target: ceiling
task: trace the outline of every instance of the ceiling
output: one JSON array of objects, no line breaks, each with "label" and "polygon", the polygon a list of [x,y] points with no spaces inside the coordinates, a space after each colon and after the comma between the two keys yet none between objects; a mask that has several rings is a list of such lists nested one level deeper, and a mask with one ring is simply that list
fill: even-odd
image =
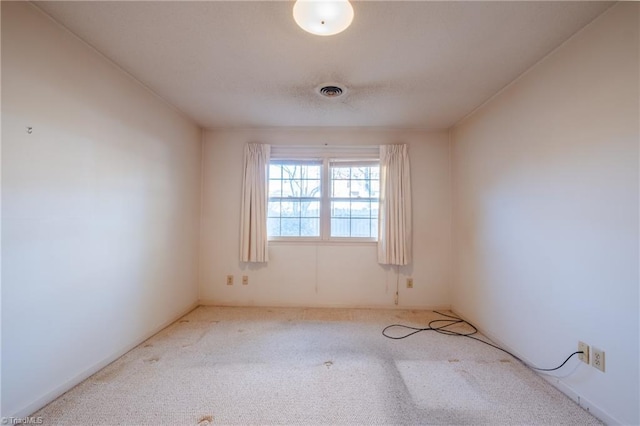
[{"label": "ceiling", "polygon": [[[429,129],[446,129],[471,112],[610,6],[608,2],[487,2],[353,1],[355,15],[352,26],[342,33],[327,37],[314,36],[298,28],[292,17],[293,1],[198,1],[194,2],[112,1],[44,1],[35,4],[204,128],[299,126],[366,126]],[[335,99],[322,98],[313,89],[326,82],[346,86],[347,93]]]}]

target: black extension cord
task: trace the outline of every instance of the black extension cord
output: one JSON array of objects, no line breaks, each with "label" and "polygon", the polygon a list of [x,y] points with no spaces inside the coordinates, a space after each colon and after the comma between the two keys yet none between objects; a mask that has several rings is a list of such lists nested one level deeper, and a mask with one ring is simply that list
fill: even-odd
[{"label": "black extension cord", "polygon": [[[382,330],[382,334],[386,337],[391,339],[398,340],[406,338],[420,332],[427,331],[433,331],[441,334],[465,337],[478,341],[501,351],[511,356],[531,368],[540,371],[555,371],[562,367],[575,355],[583,353],[583,351],[577,351],[568,356],[564,362],[557,367],[548,369],[540,368],[531,365],[526,362],[512,353],[498,346],[474,336],[479,331],[474,325],[463,319],[458,317],[435,311],[434,312],[449,319],[438,319],[430,321],[426,328],[421,328],[398,324],[393,324],[386,327]],[[396,337],[388,335],[386,331],[392,327],[397,327],[410,330],[414,330],[404,335]],[[457,324],[462,324],[470,327],[473,331],[466,333],[460,333],[446,328]],[[439,323],[446,323],[443,325],[433,327]]]}]

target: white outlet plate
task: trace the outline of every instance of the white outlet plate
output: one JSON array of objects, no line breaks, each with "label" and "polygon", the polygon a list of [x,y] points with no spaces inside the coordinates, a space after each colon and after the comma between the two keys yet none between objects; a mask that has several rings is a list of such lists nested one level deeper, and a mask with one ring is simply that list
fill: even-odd
[{"label": "white outlet plate", "polygon": [[594,347],[592,351],[592,366],[598,369],[603,372],[605,372],[605,353],[604,351]]},{"label": "white outlet plate", "polygon": [[584,353],[578,354],[580,360],[585,363],[589,365],[589,347],[586,343],[582,342],[578,342],[578,351],[582,351]]},{"label": "white outlet plate", "polygon": [[406,281],[406,287],[411,289],[412,287],[413,289],[413,278],[407,278]]},{"label": "white outlet plate", "polygon": [[247,275],[243,275],[242,280],[242,284],[244,285],[248,285],[249,281],[249,277]]},{"label": "white outlet plate", "polygon": [[234,279],[233,275],[228,275],[226,281],[227,285],[233,285],[234,281]]}]

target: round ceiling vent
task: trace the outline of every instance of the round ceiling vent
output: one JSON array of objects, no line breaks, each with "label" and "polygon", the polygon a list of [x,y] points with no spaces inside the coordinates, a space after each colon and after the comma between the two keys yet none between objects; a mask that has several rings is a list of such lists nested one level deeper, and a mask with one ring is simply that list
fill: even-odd
[{"label": "round ceiling vent", "polygon": [[318,88],[318,93],[324,97],[331,98],[335,98],[339,97],[345,93],[345,89],[342,88],[336,85],[323,85]]}]

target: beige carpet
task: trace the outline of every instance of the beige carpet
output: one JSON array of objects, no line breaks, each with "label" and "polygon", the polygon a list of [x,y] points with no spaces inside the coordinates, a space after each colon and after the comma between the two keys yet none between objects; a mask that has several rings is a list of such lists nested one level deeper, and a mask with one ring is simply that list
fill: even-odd
[{"label": "beige carpet", "polygon": [[526,367],[499,351],[466,338],[440,335],[432,332],[422,333],[403,340],[389,340],[380,334],[385,325],[400,322],[422,327],[438,315],[425,311],[234,308],[200,307],[133,350],[33,415],[42,417],[48,425],[187,425],[234,424],[522,424],[530,425],[599,424],[597,420]]}]

